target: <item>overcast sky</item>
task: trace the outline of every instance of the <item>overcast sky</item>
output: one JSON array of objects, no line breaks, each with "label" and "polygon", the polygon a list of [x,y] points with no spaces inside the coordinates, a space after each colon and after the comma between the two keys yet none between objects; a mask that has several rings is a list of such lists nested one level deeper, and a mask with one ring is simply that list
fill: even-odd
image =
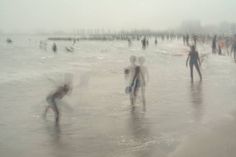
[{"label": "overcast sky", "polygon": [[158,30],[158,29],[173,28],[181,24],[182,21],[192,19],[199,20],[204,24],[215,24],[223,21],[236,22],[236,0],[0,0],[0,30],[9,32],[12,31],[55,30],[62,30],[69,31],[82,28],[91,29],[99,28],[110,29],[146,29],[148,28]]}]

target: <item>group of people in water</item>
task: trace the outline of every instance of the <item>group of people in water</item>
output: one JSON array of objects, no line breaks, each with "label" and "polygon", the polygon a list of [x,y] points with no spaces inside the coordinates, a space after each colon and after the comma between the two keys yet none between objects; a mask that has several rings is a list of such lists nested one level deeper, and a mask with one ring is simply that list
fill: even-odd
[{"label": "group of people in water", "polygon": [[212,36],[208,35],[198,35],[194,34],[190,36],[189,34],[185,34],[187,35],[183,35],[183,41],[184,45],[191,46],[191,42],[192,40],[192,45],[195,45],[196,48],[198,42],[203,44],[207,43],[211,44],[212,52],[212,54],[225,55],[231,56],[233,54],[235,60],[236,62],[236,35],[227,35],[229,36],[223,35],[216,35]]},{"label": "group of people in water", "polygon": [[[212,54],[217,54],[217,50],[218,50],[218,54],[221,55],[226,55],[231,56],[233,53],[233,57],[236,62],[236,35],[235,35],[232,37],[223,37],[221,36],[217,37],[217,35],[215,35],[212,40]],[[225,54],[223,53],[223,49],[225,49]],[[231,46],[231,50],[230,48]]]},{"label": "group of people in water", "polygon": [[[124,74],[127,85],[125,89],[126,94],[130,95],[129,96],[130,102],[132,109],[133,110],[135,110],[135,105],[137,101],[138,95],[139,93],[143,107],[143,111],[147,110],[146,109],[146,104],[145,89],[147,84],[149,80],[149,74],[147,69],[145,65],[144,66],[145,59],[143,56],[139,57],[132,55],[130,58],[130,65],[124,69]],[[187,56],[186,65],[190,67],[190,76],[192,83],[194,79],[193,72],[193,71],[194,66],[198,73],[200,80],[201,82],[202,80],[202,75],[200,65],[201,67],[201,60],[199,56],[199,54],[196,48],[198,39],[197,36],[193,36],[192,41],[193,39],[192,45],[190,45],[189,37],[187,34],[184,38],[184,44],[188,46],[190,50]],[[53,92],[48,95],[46,99],[49,105],[46,108],[44,113],[45,117],[49,109],[53,110],[55,114],[55,121],[57,125],[59,123],[60,115],[60,113],[57,104],[57,99],[61,99],[66,95],[68,95],[72,89],[71,83],[67,82],[60,86]],[[236,61],[236,35],[235,35],[231,43],[232,47],[231,52],[235,53],[234,54],[234,58]],[[217,38],[215,35],[212,39],[212,50],[213,50],[213,46],[215,46]],[[143,37],[142,43],[146,46],[147,39]],[[157,42],[155,38],[155,43]],[[215,54],[215,51],[212,53]]]},{"label": "group of people in water", "polygon": [[[66,46],[65,49],[66,52],[70,52],[70,53],[74,52],[74,46],[76,42],[74,39],[71,46]],[[39,46],[40,49],[46,51],[47,51],[47,45],[48,45],[46,41],[40,41]],[[51,48],[52,51],[55,55],[58,51],[58,47],[56,43],[57,42],[53,42]]]}]

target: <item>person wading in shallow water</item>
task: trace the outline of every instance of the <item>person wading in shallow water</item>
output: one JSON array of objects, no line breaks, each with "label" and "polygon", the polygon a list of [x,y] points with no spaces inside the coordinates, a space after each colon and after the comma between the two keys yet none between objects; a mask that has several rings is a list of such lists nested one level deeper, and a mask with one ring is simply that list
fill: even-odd
[{"label": "person wading in shallow water", "polygon": [[199,67],[201,64],[199,57],[199,55],[195,48],[195,46],[191,46],[191,49],[188,55],[186,62],[186,66],[188,66],[189,63],[190,69],[191,81],[193,81],[193,67],[194,65],[199,75],[200,79],[201,82],[202,78],[202,75],[200,69],[200,67]]},{"label": "person wading in shallow water", "polygon": [[57,88],[55,92],[52,92],[52,93],[48,95],[46,99],[49,105],[47,106],[45,110],[44,115],[46,117],[48,110],[51,109],[54,111],[55,115],[55,123],[58,124],[59,124],[60,114],[59,109],[57,104],[57,100],[60,99],[61,99],[66,95],[68,94],[71,89],[70,85],[68,84],[64,84],[64,85]]},{"label": "person wading in shallow water", "polygon": [[131,56],[130,59],[130,66],[127,67],[124,72],[125,73],[125,77],[128,81],[128,88],[127,86],[125,92],[130,95],[130,102],[133,109],[134,107],[134,106],[136,98],[133,91],[132,85],[135,74],[136,68],[137,67],[136,62],[137,59],[136,56]]},{"label": "person wading in shallow water", "polygon": [[231,49],[231,53],[233,53],[235,63],[236,61],[236,35],[234,35],[234,37]]},{"label": "person wading in shallow water", "polygon": [[139,85],[141,89],[141,95],[143,106],[143,111],[146,111],[146,101],[145,92],[145,88],[149,80],[149,74],[146,66],[144,66],[145,58],[143,57],[139,57],[138,59],[140,70],[139,77],[138,75],[139,79]]},{"label": "person wading in shallow water", "polygon": [[55,53],[53,54],[57,53],[57,47],[56,43],[53,43],[52,48],[53,52]]},{"label": "person wading in shallow water", "polygon": [[132,108],[132,110],[134,110],[138,92],[139,92],[139,89],[141,89],[141,96],[143,105],[143,109],[145,112],[146,108],[145,90],[146,82],[146,77],[148,80],[148,73],[147,68],[143,65],[145,61],[144,57],[140,57],[138,60],[140,65],[136,65],[136,58],[135,56],[131,56],[130,59],[131,65],[127,68],[125,70],[125,78],[129,80],[129,84],[127,88],[126,86],[126,93],[130,95],[130,101]]}]

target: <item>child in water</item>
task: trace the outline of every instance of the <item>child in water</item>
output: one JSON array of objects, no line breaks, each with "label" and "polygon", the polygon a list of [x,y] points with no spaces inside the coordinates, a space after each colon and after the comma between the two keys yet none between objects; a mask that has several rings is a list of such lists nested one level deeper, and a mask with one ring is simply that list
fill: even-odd
[{"label": "child in water", "polygon": [[55,121],[57,125],[59,122],[60,114],[57,104],[56,100],[57,101],[58,99],[62,99],[65,95],[67,95],[71,89],[72,88],[68,85],[70,84],[65,84],[62,86],[58,87],[56,91],[48,95],[46,99],[49,105],[46,108],[44,114],[46,117],[48,110],[48,109],[52,109],[54,111],[55,115]]}]

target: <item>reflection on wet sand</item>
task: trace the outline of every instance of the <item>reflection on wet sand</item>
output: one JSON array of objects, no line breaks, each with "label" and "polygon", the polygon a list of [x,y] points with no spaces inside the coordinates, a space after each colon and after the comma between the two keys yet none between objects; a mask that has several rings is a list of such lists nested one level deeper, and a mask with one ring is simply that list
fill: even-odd
[{"label": "reflection on wet sand", "polygon": [[53,125],[47,121],[46,128],[45,128],[48,134],[48,143],[50,143],[50,146],[51,154],[56,157],[61,157],[69,153],[67,152],[70,152],[70,150],[68,150],[68,146],[66,146],[62,139],[62,133],[60,124],[54,125]]},{"label": "reflection on wet sand", "polygon": [[51,141],[52,145],[58,145],[60,142],[61,133],[61,129],[59,124],[57,125],[47,124],[46,126],[46,130],[50,136]]},{"label": "reflection on wet sand", "polygon": [[134,143],[132,152],[134,152],[134,154],[132,154],[136,157],[147,157],[151,156],[152,150],[151,152],[149,144],[150,142],[150,129],[147,124],[145,116],[145,112],[141,112],[137,110],[131,110],[130,115],[131,116],[130,118],[129,129],[131,132],[133,139]]},{"label": "reflection on wet sand", "polygon": [[196,122],[201,122],[203,114],[203,102],[202,85],[202,81],[198,81],[200,82],[192,82],[190,88],[191,91],[190,92],[191,96],[190,94],[193,109],[193,113],[194,119]]},{"label": "reflection on wet sand", "polygon": [[236,137],[236,115],[232,114],[222,119],[217,121],[213,124],[204,128],[200,129],[197,133],[195,133],[184,140],[181,145],[177,148],[175,152],[170,155],[170,157],[235,157],[236,151],[236,140],[232,137]]}]

